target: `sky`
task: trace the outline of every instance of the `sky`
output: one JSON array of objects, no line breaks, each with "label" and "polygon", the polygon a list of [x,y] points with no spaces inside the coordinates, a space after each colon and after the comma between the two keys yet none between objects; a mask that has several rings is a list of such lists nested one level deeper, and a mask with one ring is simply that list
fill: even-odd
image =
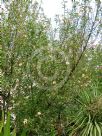
[{"label": "sky", "polygon": [[42,6],[44,9],[45,14],[50,18],[52,18],[56,15],[54,14],[61,14],[63,11],[61,3],[62,3],[62,0],[42,0]]},{"label": "sky", "polygon": [[[40,3],[42,3],[41,6],[43,7],[45,15],[49,18],[51,18],[53,20],[56,14],[62,15],[61,14],[63,13],[63,9],[62,6],[63,0],[36,0],[37,1]],[[67,1],[67,5],[69,9],[71,6],[71,0],[65,0],[63,1]]]},{"label": "sky", "polygon": [[[61,15],[63,13],[63,9],[62,6],[63,0],[42,0],[42,7],[43,7],[45,15],[49,18],[54,19],[55,15],[57,14]],[[72,7],[71,6],[71,0],[66,0],[67,2],[68,8]],[[41,0],[37,0],[40,1],[41,1]]]},{"label": "sky", "polygon": [[55,15],[62,15],[64,11],[63,6],[63,1],[66,1],[67,3],[67,8],[69,8],[70,10],[71,6],[71,0],[37,0],[40,4],[41,2],[41,5],[44,11],[44,13],[47,17],[48,18],[52,19],[51,20],[52,27],[55,28],[56,26],[55,19]]}]

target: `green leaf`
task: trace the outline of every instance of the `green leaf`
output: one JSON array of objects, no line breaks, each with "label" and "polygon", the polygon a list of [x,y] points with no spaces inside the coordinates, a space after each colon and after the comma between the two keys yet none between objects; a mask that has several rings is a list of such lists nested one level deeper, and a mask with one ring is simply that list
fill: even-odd
[{"label": "green leaf", "polygon": [[51,136],[56,136],[55,130],[54,127],[51,131]]},{"label": "green leaf", "polygon": [[90,130],[90,136],[93,136],[93,126],[94,128],[93,123]]},{"label": "green leaf", "polygon": [[4,126],[4,135],[2,136],[10,136],[10,113],[8,112],[7,120],[5,125]]},{"label": "green leaf", "polygon": [[11,135],[12,136],[16,136],[16,130],[15,127]]},{"label": "green leaf", "polygon": [[3,136],[3,132],[2,133],[1,131],[0,136]]},{"label": "green leaf", "polygon": [[87,134],[88,136],[92,128],[92,122],[90,122],[89,127],[87,131]]},{"label": "green leaf", "polygon": [[99,136],[101,136],[101,129],[97,122],[95,122],[96,127],[99,134]]},{"label": "green leaf", "polygon": [[26,136],[26,130],[24,129],[21,135],[22,136]]},{"label": "green leaf", "polygon": [[85,130],[83,132],[82,136],[85,136],[87,134],[90,124],[91,118],[89,113],[89,118],[86,128],[85,126]]},{"label": "green leaf", "polygon": [[0,123],[0,134],[2,132],[3,124],[2,120]]},{"label": "green leaf", "polygon": [[94,136],[97,136],[97,130],[95,125],[94,128]]}]

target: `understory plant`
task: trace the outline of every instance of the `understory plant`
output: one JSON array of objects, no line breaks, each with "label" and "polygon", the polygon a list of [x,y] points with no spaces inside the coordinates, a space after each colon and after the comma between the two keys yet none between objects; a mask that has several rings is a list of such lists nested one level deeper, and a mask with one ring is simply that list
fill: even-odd
[{"label": "understory plant", "polygon": [[[11,125],[10,118],[11,117],[9,112],[8,112],[6,121],[4,121],[4,112],[2,112],[2,120],[0,122],[0,136],[17,136],[16,129],[15,127],[12,131],[11,129]],[[26,132],[25,128],[22,132],[23,133],[19,136],[26,136]]]},{"label": "understory plant", "polygon": [[74,126],[73,124],[70,128],[70,132],[69,136],[102,136],[102,96],[98,90],[89,90],[91,89],[83,91],[79,94],[79,98],[76,100],[79,104],[79,109],[77,115],[74,116]]}]

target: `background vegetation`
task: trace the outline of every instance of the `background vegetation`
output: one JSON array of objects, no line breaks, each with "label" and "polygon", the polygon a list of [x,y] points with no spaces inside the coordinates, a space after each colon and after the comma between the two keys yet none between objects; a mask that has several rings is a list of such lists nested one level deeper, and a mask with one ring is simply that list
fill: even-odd
[{"label": "background vegetation", "polygon": [[[1,24],[1,38],[0,42],[1,52],[1,89],[0,93],[3,103],[1,107],[1,112],[4,111],[4,121],[1,122],[7,121],[7,112],[11,113],[11,131],[16,129],[17,136],[21,135],[24,128],[27,136],[102,136],[102,4],[100,0],[93,1],[89,0],[75,1],[72,2],[72,9],[68,11],[66,2],[63,1],[64,12],[62,16],[57,15],[55,19],[56,23],[56,28],[52,31],[51,22],[44,14],[42,9],[37,2],[33,2],[29,0],[13,0],[8,2],[3,2],[5,9],[2,9],[1,16],[2,17]],[[5,132],[2,127],[1,132],[2,130],[5,136]]]}]

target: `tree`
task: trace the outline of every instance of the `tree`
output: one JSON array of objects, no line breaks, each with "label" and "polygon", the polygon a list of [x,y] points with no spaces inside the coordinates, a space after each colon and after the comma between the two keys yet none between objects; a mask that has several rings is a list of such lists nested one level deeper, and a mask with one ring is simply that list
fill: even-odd
[{"label": "tree", "polygon": [[[79,97],[81,91],[87,90],[92,90],[91,86],[95,83],[96,85],[96,74],[97,72],[95,68],[97,65],[101,65],[101,49],[90,47],[91,45],[95,43],[95,39],[100,41],[101,33],[101,2],[96,2],[94,8],[92,8],[91,1],[82,0],[81,2],[73,2],[72,10],[65,13],[63,17],[59,23],[59,37],[56,41],[49,33],[50,23],[48,19],[42,14],[41,9],[37,3],[33,3],[30,1],[11,1],[7,7],[7,15],[4,10],[2,13],[2,43],[1,41],[2,49],[2,94],[6,95],[10,92],[10,98],[7,102],[7,107],[13,107],[12,111],[16,116],[16,123],[17,129],[19,133],[24,126],[27,130],[28,134],[39,135],[51,135],[52,130],[56,129],[56,134],[60,136],[64,133],[69,124],[74,124],[72,116],[75,116],[79,109],[78,103],[76,101]],[[98,82],[98,86],[102,86],[99,84],[102,82]],[[95,9],[95,12],[92,11]],[[5,5],[6,8],[6,2]]]}]

